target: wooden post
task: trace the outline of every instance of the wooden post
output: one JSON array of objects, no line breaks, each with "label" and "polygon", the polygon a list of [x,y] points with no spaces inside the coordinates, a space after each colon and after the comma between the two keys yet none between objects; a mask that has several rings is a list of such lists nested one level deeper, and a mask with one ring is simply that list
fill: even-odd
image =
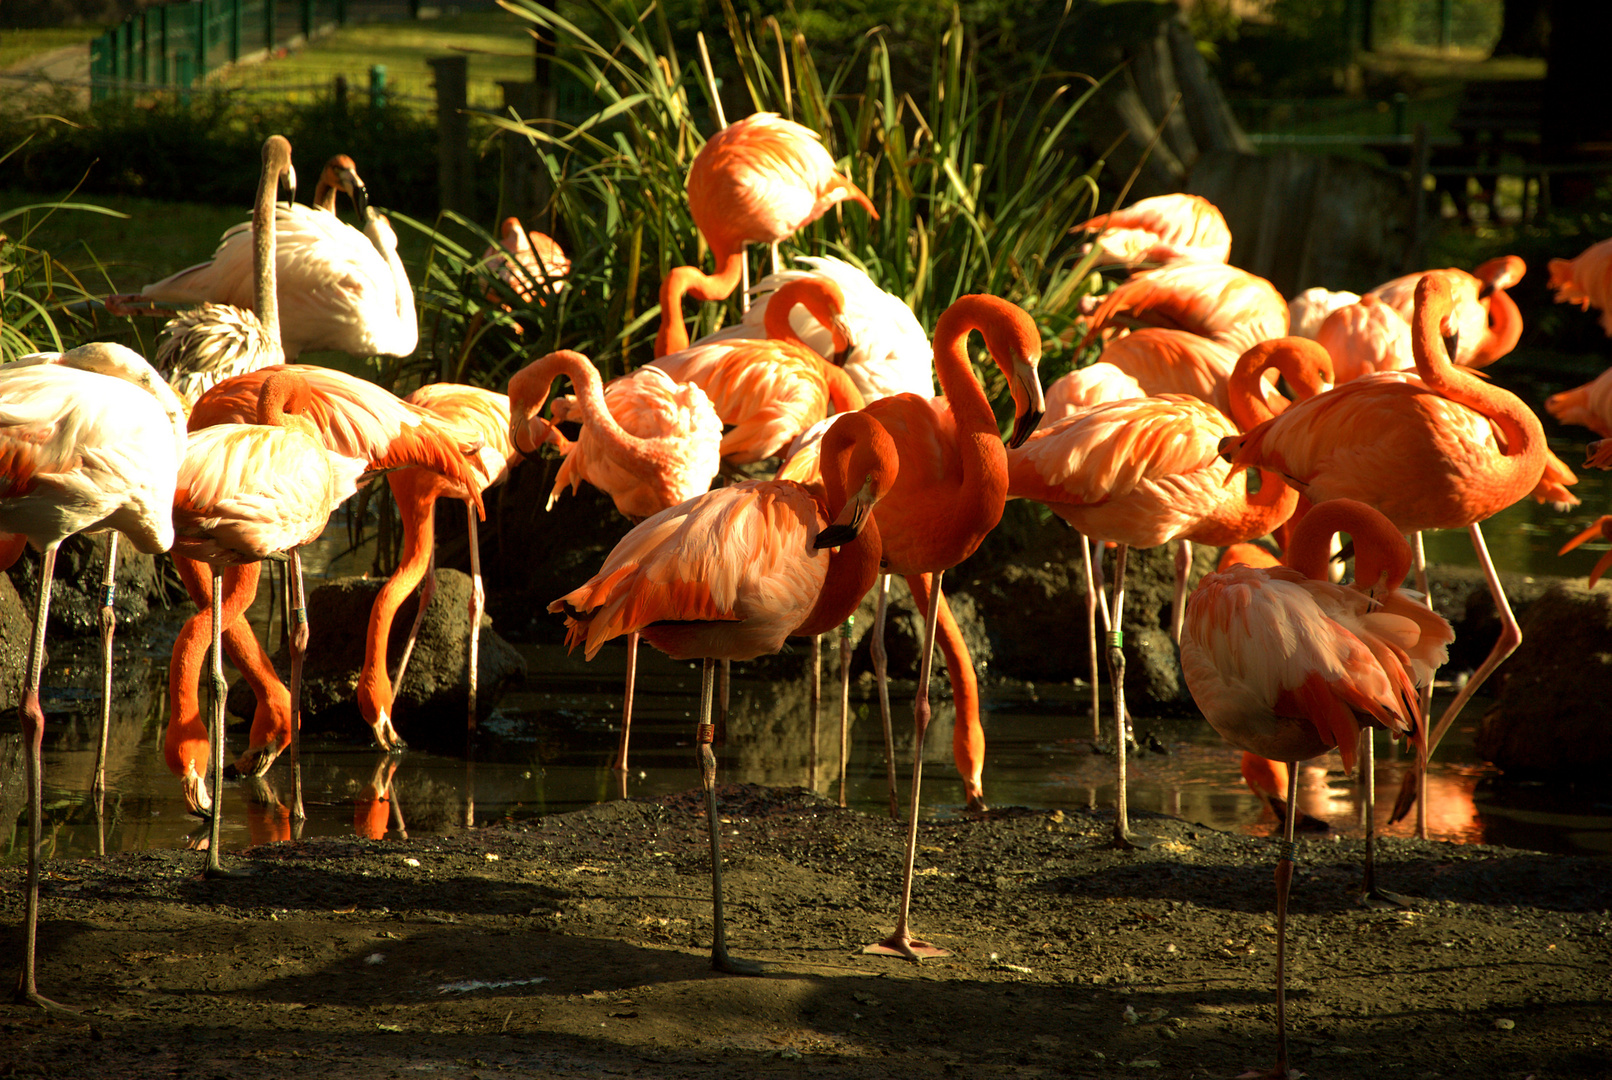
[{"label": "wooden post", "polygon": [[314,0],[299,0],[299,10],[301,30],[304,41],[311,41],[313,36],[314,18]]},{"label": "wooden post", "polygon": [[467,57],[461,55],[428,59],[435,77],[439,147],[439,196],[441,207],[468,216],[473,215],[468,120],[466,115],[468,66]]},{"label": "wooden post", "polygon": [[263,45],[269,58],[273,57],[277,42],[277,0],[257,0],[263,10],[264,41]]},{"label": "wooden post", "polygon": [[[513,215],[532,228],[543,203],[537,199],[536,188],[540,170],[537,152],[530,138],[513,132],[506,131],[501,134],[500,206],[494,218],[499,221]],[[530,81],[499,80],[506,115],[511,112],[530,124],[538,115],[539,87]]]},{"label": "wooden post", "polygon": [[241,6],[242,0],[227,0],[228,6],[228,31],[229,59],[232,64],[238,62],[241,54],[241,32],[242,28],[241,13]]},{"label": "wooden post", "polygon": [[194,7],[194,28],[195,40],[194,55],[195,59],[191,79],[204,78],[208,69],[207,40],[207,0],[196,0]]},{"label": "wooden post", "polygon": [[157,19],[158,60],[155,80],[162,85],[169,85],[173,79],[173,72],[170,65],[169,14],[171,8],[166,5],[153,9]]}]

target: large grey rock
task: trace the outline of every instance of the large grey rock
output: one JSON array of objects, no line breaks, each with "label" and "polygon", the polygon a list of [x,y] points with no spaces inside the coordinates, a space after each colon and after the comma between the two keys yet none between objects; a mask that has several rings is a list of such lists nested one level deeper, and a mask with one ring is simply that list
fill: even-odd
[{"label": "large grey rock", "polygon": [[1605,703],[1612,698],[1612,591],[1589,589],[1576,581],[1557,579],[1530,605],[1522,622],[1523,642],[1501,668],[1502,683],[1495,706],[1482,718],[1476,744],[1479,755],[1502,768],[1565,773],[1595,773],[1602,776],[1612,763],[1612,722]]},{"label": "large grey rock", "polygon": [[[1456,671],[1476,669],[1492,650],[1500,632],[1499,614],[1483,572],[1475,567],[1438,565],[1429,567],[1429,591],[1434,609],[1451,622],[1457,636],[1450,648],[1449,668]],[[1557,577],[1502,572],[1499,578],[1515,617],[1522,622],[1533,603],[1552,587],[1565,580]]]},{"label": "large grey rock", "polygon": [[[403,684],[394,704],[393,720],[403,738],[413,744],[463,749],[468,705],[469,576],[458,571],[438,569],[436,594],[430,603]],[[303,730],[334,730],[349,734],[364,729],[355,698],[370,610],[383,580],[357,577],[337,580],[313,589],[308,598],[310,640],[303,672]],[[509,687],[525,679],[526,662],[493,628],[484,615],[479,641],[478,716],[485,717]],[[398,609],[387,654],[394,668],[418,605],[413,596]],[[230,712],[250,718],[254,705],[249,688],[241,680],[230,690]],[[283,679],[289,679],[289,658],[283,649],[274,659]]]},{"label": "large grey rock", "polygon": [[[58,549],[51,593],[48,637],[100,635],[99,616],[107,534],[76,535],[65,540]],[[183,595],[176,578],[172,594],[164,576],[172,574],[167,556],[150,556],[139,553],[125,540],[119,543],[114,608],[120,628],[143,622],[155,610],[166,608],[169,595]],[[38,589],[40,555],[29,548],[7,572],[30,620]]]},{"label": "large grey rock", "polygon": [[0,573],[0,709],[7,711],[15,709],[19,701],[32,624],[27,605],[14,586],[9,575]]}]

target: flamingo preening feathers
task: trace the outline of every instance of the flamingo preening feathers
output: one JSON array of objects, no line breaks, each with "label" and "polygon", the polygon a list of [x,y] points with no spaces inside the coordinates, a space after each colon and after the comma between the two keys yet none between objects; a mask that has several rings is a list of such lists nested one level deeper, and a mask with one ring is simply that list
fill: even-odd
[{"label": "flamingo preening feathers", "polygon": [[1232,240],[1225,218],[1214,204],[1198,195],[1174,193],[1142,199],[1124,209],[1096,216],[1073,227],[1071,232],[1098,231],[1098,235],[1092,242],[1101,264],[1133,266],[1165,263],[1177,260],[1226,263]]}]

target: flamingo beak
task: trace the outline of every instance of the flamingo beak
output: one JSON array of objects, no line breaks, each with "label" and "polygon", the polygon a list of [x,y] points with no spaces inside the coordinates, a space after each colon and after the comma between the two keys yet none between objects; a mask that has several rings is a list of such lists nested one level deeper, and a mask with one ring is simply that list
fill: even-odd
[{"label": "flamingo beak", "polygon": [[292,198],[294,198],[297,185],[296,174],[294,165],[288,165],[281,177],[281,185],[285,188]]},{"label": "flamingo beak", "polygon": [[279,755],[281,747],[275,742],[271,742],[265,746],[247,750],[236,762],[225,768],[225,779],[237,779],[247,777],[261,777],[266,774]]},{"label": "flamingo beak", "polygon": [[1453,329],[1449,332],[1441,335],[1450,360],[1453,363],[1457,354],[1459,339],[1459,333],[1458,329]]},{"label": "flamingo beak", "polygon": [[1011,381],[1016,408],[1014,429],[1008,441],[1009,448],[1019,448],[1036,429],[1045,413],[1045,400],[1035,365],[1032,361],[1016,359],[1012,363],[1013,377]]},{"label": "flamingo beak", "polygon": [[185,775],[182,779],[182,789],[188,812],[196,816],[204,818],[210,816],[212,809],[212,800],[207,790],[205,778],[196,769],[195,764],[187,764]]},{"label": "flamingo beak", "polygon": [[873,488],[873,480],[870,476],[858,491],[847,500],[840,513],[833,523],[819,532],[812,542],[813,550],[834,548],[850,543],[858,538],[877,501]]},{"label": "flamingo beak", "polygon": [[360,217],[367,219],[368,198],[366,186],[355,172],[347,171],[343,178],[349,182],[348,193],[354,201],[355,207]]}]

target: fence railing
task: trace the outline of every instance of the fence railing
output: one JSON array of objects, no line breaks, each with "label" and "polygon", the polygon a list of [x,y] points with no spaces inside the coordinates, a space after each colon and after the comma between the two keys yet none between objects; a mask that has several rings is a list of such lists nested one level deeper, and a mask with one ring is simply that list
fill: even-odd
[{"label": "fence railing", "polygon": [[90,42],[91,100],[101,100],[114,93],[158,86],[188,88],[217,68],[265,53],[285,41],[286,31],[305,40],[347,23],[347,0],[295,0],[295,27],[281,27],[278,0],[191,0],[144,9]]}]

